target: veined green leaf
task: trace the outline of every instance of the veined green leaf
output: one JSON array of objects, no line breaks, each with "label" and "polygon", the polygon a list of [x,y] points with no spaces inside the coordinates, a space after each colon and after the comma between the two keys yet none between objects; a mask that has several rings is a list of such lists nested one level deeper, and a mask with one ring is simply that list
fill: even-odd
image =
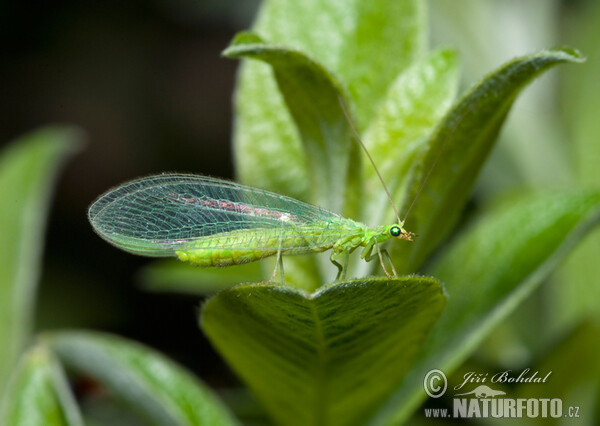
[{"label": "veined green leaf", "polygon": [[25,353],[12,376],[3,399],[0,403],[0,424],[14,426],[74,426],[83,425],[82,418],[61,368],[47,349],[41,346],[35,346]]},{"label": "veined green leaf", "polygon": [[[425,49],[425,19],[423,2],[416,0],[406,0],[391,2],[380,0],[366,2],[341,0],[324,2],[318,0],[297,2],[265,1],[253,30],[270,42],[291,47],[305,53],[335,74],[349,91],[352,100],[358,111],[358,127],[364,127],[391,83],[414,59],[420,57]],[[242,182],[306,200],[311,184],[307,171],[308,163],[302,151],[299,136],[268,65],[254,62],[243,63],[239,78],[236,98],[235,149],[237,171]]]},{"label": "veined green leaf", "polygon": [[46,215],[52,189],[58,170],[65,160],[79,145],[82,135],[77,129],[70,127],[49,127],[24,136],[0,152],[0,192],[2,199],[0,206],[0,310],[2,317],[0,324],[0,395],[2,393],[6,380],[24,347],[25,342],[29,337],[43,245],[43,237]]},{"label": "veined green leaf", "polygon": [[448,307],[437,322],[429,339],[402,385],[386,403],[375,418],[372,424],[396,424],[406,419],[425,396],[422,385],[426,373],[433,368],[440,369],[449,375],[493,327],[510,313],[570,251],[600,218],[600,193],[595,192],[570,190],[561,193],[532,197],[490,213],[446,249],[444,254],[433,266],[429,272],[444,282],[449,295]]},{"label": "veined green leaf", "polygon": [[356,216],[357,210],[357,203],[362,194],[360,174],[356,171],[361,159],[358,144],[352,141],[352,133],[348,122],[340,106],[340,98],[345,98],[343,89],[330,72],[314,60],[301,52],[287,47],[260,42],[258,37],[243,33],[235,39],[230,47],[224,51],[224,55],[233,58],[253,58],[266,62],[272,67],[275,80],[298,129],[306,157],[311,190],[310,202],[349,217]]},{"label": "veined green leaf", "polygon": [[[456,54],[453,50],[442,49],[434,52],[423,60],[417,62],[397,77],[391,86],[381,106],[377,111],[364,136],[364,142],[397,204],[406,197],[405,188],[414,164],[415,158],[427,140],[426,138],[454,101],[458,83],[458,66]],[[369,161],[363,161],[363,168],[366,179],[367,213],[365,223],[372,225],[396,222],[392,209],[373,167]]]},{"label": "veined green leaf", "polygon": [[201,318],[202,328],[232,367],[248,385],[277,423],[289,425],[342,425],[361,424],[387,394],[398,385],[412,364],[414,357],[447,301],[438,280],[422,277],[403,277],[390,280],[378,278],[355,280],[325,287],[311,294],[287,287],[257,284],[243,285],[221,292],[205,304]]},{"label": "veined green leaf", "polygon": [[227,410],[213,393],[190,373],[154,350],[119,337],[93,332],[59,332],[47,335],[45,339],[64,364],[78,372],[92,377],[106,387],[113,395],[122,400],[155,424],[164,426],[169,425],[233,425],[237,423]]},{"label": "veined green leaf", "polygon": [[417,165],[419,169],[413,178],[405,206],[419,195],[405,225],[420,236],[413,245],[396,245],[392,247],[393,257],[401,262],[400,271],[415,271],[447,234],[455,223],[468,197],[471,188],[496,138],[502,124],[516,96],[532,79],[551,67],[561,63],[576,63],[584,61],[578,52],[567,49],[554,49],[515,59],[486,77],[461,98],[446,116],[431,137],[427,149]]},{"label": "veined green leaf", "polygon": [[[450,42],[461,53],[462,73],[462,83],[471,83],[498,66],[500,59],[520,56],[537,50],[542,46],[552,46],[558,41],[570,46],[577,46],[582,52],[591,53],[581,45],[568,39],[569,31],[560,29],[569,13],[554,1],[536,0],[524,2],[488,2],[476,0],[462,0],[460,9],[452,2],[435,2],[430,9],[430,26],[433,45]],[[502,127],[498,147],[492,151],[476,184],[477,194],[495,194],[521,186],[542,187],[565,185],[570,177],[567,152],[572,144],[565,136],[563,122],[558,119],[556,112],[564,102],[561,92],[562,81],[557,85],[563,74],[559,71],[544,77],[528,88],[511,110],[510,117]],[[565,69],[564,75],[568,81],[575,79],[578,71],[589,66]],[[508,27],[514,37],[509,37]],[[539,160],[543,152],[544,161]]]},{"label": "veined green leaf", "polygon": [[322,63],[340,77],[350,92],[350,98],[356,106],[359,119],[363,126],[369,122],[375,109],[396,77],[416,59],[426,52],[426,35],[424,3],[416,0],[403,0],[392,2],[385,0],[374,0],[367,2],[356,0],[336,0],[325,2],[321,0],[309,0],[301,2],[271,1],[265,1],[253,30],[272,41],[298,48]]}]

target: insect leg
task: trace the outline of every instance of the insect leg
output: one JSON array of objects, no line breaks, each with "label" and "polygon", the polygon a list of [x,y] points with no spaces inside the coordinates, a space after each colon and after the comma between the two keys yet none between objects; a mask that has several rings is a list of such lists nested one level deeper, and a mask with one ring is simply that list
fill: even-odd
[{"label": "insect leg", "polygon": [[[338,269],[338,273],[336,277],[336,281],[345,279],[346,275],[346,271],[349,260],[349,254],[350,254],[349,250],[347,250],[343,252],[336,255],[333,252],[331,256],[330,255],[330,260]],[[343,254],[345,258],[344,265],[340,264],[342,263],[337,262],[337,259]]]},{"label": "insect leg", "polygon": [[390,256],[387,250],[386,249],[382,249],[384,250],[381,250],[381,255],[386,258],[393,272],[393,275],[396,276],[398,275],[396,271]]},{"label": "insect leg", "polygon": [[281,250],[279,250],[278,253],[278,260],[281,277],[281,282],[283,286],[285,286],[284,271],[282,257]]},{"label": "insect leg", "polygon": [[383,256],[378,244],[375,244],[377,251],[379,257],[380,263],[384,271],[388,278],[391,278],[391,276],[385,267],[384,261],[383,260]]},{"label": "insect leg", "polygon": [[[393,276],[397,276],[397,273],[394,267],[388,252],[384,249],[382,251],[377,243],[375,243],[375,247],[377,251],[377,256],[378,256],[383,270],[387,276],[388,278],[392,278],[392,275],[388,272],[385,266],[383,257],[385,256],[389,263],[390,263],[392,270],[394,274]],[[372,260],[375,256],[375,253],[364,260],[368,261]]]},{"label": "insect leg", "polygon": [[[336,277],[336,280],[341,279],[339,280],[344,280],[346,277],[346,273],[349,260],[349,255],[350,253],[348,249],[345,253],[345,259],[342,271],[339,271],[338,275],[339,277]],[[341,276],[339,276],[340,275],[341,273]]]},{"label": "insect leg", "polygon": [[343,273],[344,269],[342,265],[333,258],[333,254],[330,258],[330,260],[338,269],[338,273],[335,280],[339,280]]},{"label": "insect leg", "polygon": [[273,282],[275,278],[278,267],[279,267],[280,272],[281,276],[281,281],[282,285],[285,285],[284,274],[283,264],[282,257],[282,238],[280,238],[278,250],[276,256],[276,261],[274,270],[271,276],[268,281],[269,282]]}]

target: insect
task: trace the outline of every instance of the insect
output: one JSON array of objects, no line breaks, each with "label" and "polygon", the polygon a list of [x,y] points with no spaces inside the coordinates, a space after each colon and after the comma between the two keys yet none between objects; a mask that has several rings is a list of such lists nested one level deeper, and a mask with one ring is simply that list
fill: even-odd
[{"label": "insect", "polygon": [[[349,254],[359,247],[363,247],[361,258],[369,261],[377,257],[388,278],[392,276],[385,267],[384,258],[389,262],[394,276],[397,274],[389,255],[380,245],[391,238],[413,241],[415,234],[405,230],[389,191],[352,122],[341,98],[340,105],[358,142],[367,155],[381,181],[396,215],[397,223],[372,228],[324,209],[272,192],[204,176],[184,174],[166,174],[151,176],[135,180],[109,191],[97,199],[89,208],[88,218],[98,234],[113,245],[135,254],[160,257],[176,255],[180,260],[204,267],[217,266],[223,267],[251,262],[275,255],[278,260],[269,281],[273,281],[279,267],[282,285],[284,280],[282,256],[322,252],[331,249],[330,261],[339,269],[336,280],[345,277]],[[337,261],[345,259],[344,265]]]},{"label": "insect", "polygon": [[162,174],[134,180],[107,192],[94,202],[89,209],[88,216],[93,228],[108,242],[130,253],[149,256],[176,256],[181,260],[203,267],[241,264],[276,255],[277,263],[270,281],[274,279],[278,265],[283,279],[283,267],[281,257],[285,255],[321,252],[332,249],[330,259],[339,269],[337,279],[344,277],[345,268],[337,261],[362,246],[361,258],[369,261],[377,256],[387,276],[391,276],[384,265],[384,256],[397,274],[388,255],[380,245],[389,239],[396,238],[412,241],[414,235],[404,229],[402,222],[372,228],[324,209],[272,192],[204,176],[184,174]]}]

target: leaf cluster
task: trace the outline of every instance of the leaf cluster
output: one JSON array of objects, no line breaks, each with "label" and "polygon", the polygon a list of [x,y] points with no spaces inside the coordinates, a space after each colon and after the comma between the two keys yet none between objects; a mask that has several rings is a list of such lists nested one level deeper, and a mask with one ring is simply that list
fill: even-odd
[{"label": "leaf cluster", "polygon": [[[240,33],[223,53],[226,57],[243,59],[236,95],[235,151],[238,174],[241,182],[299,198],[372,225],[396,221],[373,167],[364,157],[338,102],[340,98],[348,105],[352,118],[402,213],[407,214],[406,227],[420,236],[414,244],[401,242],[387,247],[401,276],[390,279],[376,276],[377,267],[352,258],[349,275],[360,277],[331,283],[333,269],[326,258],[302,257],[285,260],[287,286],[259,283],[232,285],[241,281],[260,281],[260,272],[253,264],[228,272],[202,274],[168,262],[143,271],[151,290],[218,292],[203,305],[199,321],[204,332],[275,423],[307,425],[397,424],[408,419],[424,398],[422,379],[431,368],[454,372],[492,330],[526,298],[600,219],[600,192],[591,188],[529,193],[493,205],[471,222],[456,229],[477,177],[517,96],[531,81],[555,65],[584,61],[576,51],[564,48],[546,50],[511,60],[484,77],[458,98],[458,58],[453,49],[427,50],[424,5],[418,0],[361,2],[306,0],[302,2],[266,1],[252,32]],[[68,384],[65,370],[89,378],[123,403],[132,419],[163,425],[234,424],[240,422],[211,390],[185,369],[149,348],[119,337],[90,332],[65,331],[42,335],[27,349],[48,194],[58,167],[77,145],[78,133],[70,128],[48,128],[18,141],[0,156],[0,192],[4,201],[0,206],[0,309],[7,319],[0,322],[0,382],[3,398],[0,407],[0,425],[79,425],[85,420]],[[598,333],[593,326],[584,326],[569,341],[593,342]],[[557,349],[551,359],[566,361],[574,354]],[[531,395],[531,389],[521,388],[521,395]]]}]

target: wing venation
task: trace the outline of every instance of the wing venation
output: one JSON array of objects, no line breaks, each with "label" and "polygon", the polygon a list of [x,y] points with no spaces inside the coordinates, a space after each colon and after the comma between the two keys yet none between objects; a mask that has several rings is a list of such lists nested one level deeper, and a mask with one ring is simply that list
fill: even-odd
[{"label": "wing venation", "polygon": [[324,209],[275,193],[209,177],[181,174],[164,174],[134,180],[109,191],[97,199],[90,208],[88,213],[90,221],[99,234],[114,244],[128,246],[129,250],[152,255],[171,251],[189,241],[218,234],[247,229],[251,230],[293,227],[308,225],[315,222],[331,222],[341,217]]}]

